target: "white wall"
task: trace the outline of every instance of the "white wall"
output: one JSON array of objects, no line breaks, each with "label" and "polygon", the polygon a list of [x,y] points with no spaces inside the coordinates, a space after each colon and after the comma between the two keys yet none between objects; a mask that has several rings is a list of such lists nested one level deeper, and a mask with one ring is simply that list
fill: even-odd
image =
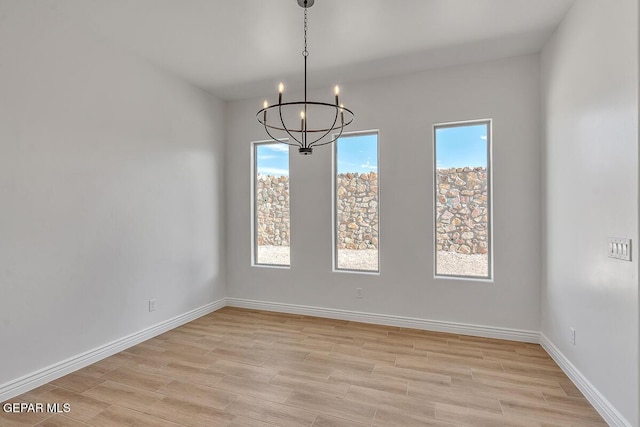
[{"label": "white wall", "polygon": [[[225,296],[223,218],[223,103],[84,31],[75,29],[44,2],[13,2],[0,11],[0,361],[0,384],[22,376],[186,312]],[[147,300],[157,298],[157,311],[148,313]]]},{"label": "white wall", "polygon": [[[342,99],[357,115],[350,131],[379,129],[380,157],[380,188],[381,272],[379,276],[332,272],[331,211],[331,147],[319,147],[307,158],[291,151],[291,270],[251,266],[250,141],[266,140],[264,130],[256,123],[255,114],[262,104],[262,98],[233,102],[227,105],[226,180],[228,293],[230,297],[456,322],[538,331],[540,327],[540,231],[539,56],[532,55],[491,62],[434,70],[412,75],[342,85]],[[494,201],[495,283],[433,279],[432,125],[436,123],[491,117],[494,121]],[[331,101],[331,87],[312,96]],[[355,287],[363,287],[364,299],[356,299]],[[268,96],[274,103],[277,81]]]},{"label": "white wall", "polygon": [[[542,298],[542,332],[564,355],[632,425],[639,426],[638,345],[638,7],[638,0],[621,0],[612,2],[581,0],[576,3],[543,52],[542,61],[545,154],[546,196],[546,264]],[[608,236],[633,238],[633,263],[606,258]],[[576,329],[576,345],[572,346],[569,341],[570,326]]]}]

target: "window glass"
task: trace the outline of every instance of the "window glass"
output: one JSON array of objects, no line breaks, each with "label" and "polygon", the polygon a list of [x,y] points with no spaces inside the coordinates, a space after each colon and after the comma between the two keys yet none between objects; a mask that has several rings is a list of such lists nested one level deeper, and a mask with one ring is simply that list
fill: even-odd
[{"label": "window glass", "polygon": [[367,272],[379,272],[379,190],[378,157],[378,133],[367,133],[342,136],[336,141],[334,150],[334,269]]},{"label": "window glass", "polygon": [[434,129],[435,189],[435,275],[442,276],[479,278],[487,279],[491,278],[491,255],[492,251],[491,230],[491,136],[490,121],[482,121],[440,125],[436,125]]},{"label": "window glass", "polygon": [[254,264],[261,265],[290,266],[290,211],[289,188],[289,146],[285,144],[275,143],[254,143]]}]

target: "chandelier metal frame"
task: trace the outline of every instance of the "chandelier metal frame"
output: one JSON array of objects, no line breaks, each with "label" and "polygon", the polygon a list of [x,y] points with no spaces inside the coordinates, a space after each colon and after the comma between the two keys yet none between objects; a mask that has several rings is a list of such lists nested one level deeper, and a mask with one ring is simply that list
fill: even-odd
[{"label": "chandelier metal frame", "polygon": [[[309,53],[307,46],[308,18],[307,11],[314,4],[314,0],[297,0],[299,6],[304,7],[304,49],[302,53],[304,60],[304,101],[282,102],[284,87],[283,83],[279,84],[278,104],[270,105],[265,100],[264,105],[256,114],[258,122],[264,126],[266,132],[274,141],[293,146],[297,146],[300,154],[309,155],[313,153],[313,147],[330,144],[335,141],[342,135],[344,128],[354,121],[354,113],[339,102],[339,87],[335,85],[335,103],[308,101],[307,96],[307,60]],[[333,117],[333,122],[322,127],[314,128],[308,126],[309,118],[307,111],[308,106],[320,107],[334,110],[334,114],[326,114]],[[283,115],[283,107],[296,106],[301,107],[300,118],[300,128],[291,128],[286,125]],[[288,140],[285,135],[279,138],[273,135],[272,131],[285,132],[294,142]],[[275,112],[276,119],[269,123],[267,117],[275,115],[267,112]],[[329,140],[323,140],[329,135]]]}]

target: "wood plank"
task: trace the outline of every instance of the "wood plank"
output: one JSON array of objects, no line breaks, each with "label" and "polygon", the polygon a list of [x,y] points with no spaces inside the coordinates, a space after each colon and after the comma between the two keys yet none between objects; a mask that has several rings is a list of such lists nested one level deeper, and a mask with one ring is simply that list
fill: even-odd
[{"label": "wood plank", "polygon": [[408,381],[404,380],[395,380],[386,378],[382,378],[371,375],[336,372],[329,377],[330,380],[352,386],[356,386],[373,389],[395,394],[406,395],[408,388]]},{"label": "wood plank", "polygon": [[366,424],[370,424],[376,412],[376,407],[371,404],[352,401],[337,397],[336,396],[318,392],[312,393],[305,391],[294,391],[293,395],[285,402],[289,405],[315,412],[346,419],[352,421]]},{"label": "wood plank", "polygon": [[501,400],[500,402],[505,414],[515,416],[519,418],[527,418],[539,420],[545,420],[553,422],[558,422],[573,423],[585,427],[605,426],[607,425],[595,411],[586,411],[580,412],[563,408],[551,407],[547,405],[514,400]]},{"label": "wood plank", "polygon": [[256,365],[242,363],[231,360],[219,359],[207,369],[218,374],[223,378],[229,375],[259,382],[269,382],[279,371],[279,369],[265,366],[254,366]]},{"label": "wood plank", "polygon": [[181,425],[164,420],[156,417],[119,406],[113,405],[97,416],[90,420],[88,424],[94,427],[118,427],[125,426],[148,427],[175,427]]},{"label": "wood plank", "polygon": [[357,423],[349,420],[327,415],[321,414],[317,416],[317,417],[314,423],[313,422],[313,427],[365,427],[369,424],[365,424]]},{"label": "wood plank", "polygon": [[177,395],[164,398],[145,410],[145,413],[169,421],[182,425],[186,425],[195,427],[222,426],[231,424],[234,416],[227,411],[216,409],[208,405],[191,402],[189,399],[182,396]]},{"label": "wood plank", "polygon": [[76,392],[81,393],[91,388],[104,382],[105,380],[101,378],[97,378],[81,375],[77,373],[72,373],[51,382],[50,384],[56,387],[67,389],[67,390]]},{"label": "wood plank", "polygon": [[171,362],[161,368],[151,370],[151,372],[161,374],[162,376],[187,382],[209,386],[215,385],[223,378],[225,374],[219,372],[212,368],[199,368],[179,363]]},{"label": "wood plank", "polygon": [[217,409],[225,409],[231,402],[237,398],[235,394],[199,384],[194,384],[176,380],[161,388],[158,392],[164,396],[178,396],[183,400],[196,404],[200,404]]},{"label": "wood plank", "polygon": [[[108,408],[111,404],[63,389],[57,388],[42,395],[39,401],[45,403],[57,403],[61,405],[67,402],[70,406],[70,412],[66,413],[64,417],[72,418],[78,421],[86,422]],[[65,419],[57,421],[61,423]]]},{"label": "wood plank", "polygon": [[63,415],[57,414],[43,421],[36,426],[41,427],[89,427],[89,424],[79,421],[70,418]]},{"label": "wood plank", "polygon": [[467,425],[477,427],[496,427],[500,426],[507,427],[540,427],[540,422],[526,418],[505,416],[504,414],[499,414],[482,410],[470,408],[462,408],[458,406],[439,403],[435,404],[435,414],[437,419],[461,425]]},{"label": "wood plank", "polygon": [[497,413],[503,413],[497,397],[492,395],[479,395],[467,390],[457,388],[445,385],[430,385],[426,386],[420,383],[409,383],[408,396],[418,398],[428,402],[434,402],[446,403],[464,408],[472,408],[484,410]]},{"label": "wood plank", "polygon": [[239,415],[283,427],[311,426],[316,418],[316,413],[275,402],[243,396],[241,396],[228,407],[228,412],[235,415]]},{"label": "wood plank", "polygon": [[156,402],[162,399],[164,396],[158,393],[153,392],[110,381],[105,381],[97,386],[82,393],[82,395],[92,398],[96,400],[136,410],[142,411]]},{"label": "wood plank", "polygon": [[266,401],[281,403],[285,401],[292,395],[293,391],[291,388],[268,383],[255,381],[244,378],[227,375],[217,384],[214,387],[218,389],[242,395],[249,396]]},{"label": "wood plank", "polygon": [[108,380],[150,391],[156,391],[173,380],[169,377],[164,376],[137,369],[133,369],[129,367],[120,367],[103,375],[100,379]]},{"label": "wood plank", "polygon": [[351,384],[330,379],[329,380],[299,373],[286,371],[282,370],[269,382],[272,384],[288,387],[294,390],[305,390],[311,392],[322,392],[342,397],[346,394]]},{"label": "wood plank", "polygon": [[383,411],[406,414],[412,418],[424,421],[431,421],[435,419],[435,404],[420,398],[416,398],[409,396],[405,396],[373,389],[356,386],[352,386],[345,397],[346,400],[371,404],[375,404],[377,408],[377,413]]}]

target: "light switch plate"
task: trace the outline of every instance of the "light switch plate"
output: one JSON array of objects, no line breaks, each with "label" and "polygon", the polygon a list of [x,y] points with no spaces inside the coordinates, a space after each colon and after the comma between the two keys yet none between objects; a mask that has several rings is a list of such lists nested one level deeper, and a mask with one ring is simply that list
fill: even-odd
[{"label": "light switch plate", "polygon": [[631,261],[631,239],[625,238],[614,238],[610,237],[608,245],[608,257],[627,261]]}]

